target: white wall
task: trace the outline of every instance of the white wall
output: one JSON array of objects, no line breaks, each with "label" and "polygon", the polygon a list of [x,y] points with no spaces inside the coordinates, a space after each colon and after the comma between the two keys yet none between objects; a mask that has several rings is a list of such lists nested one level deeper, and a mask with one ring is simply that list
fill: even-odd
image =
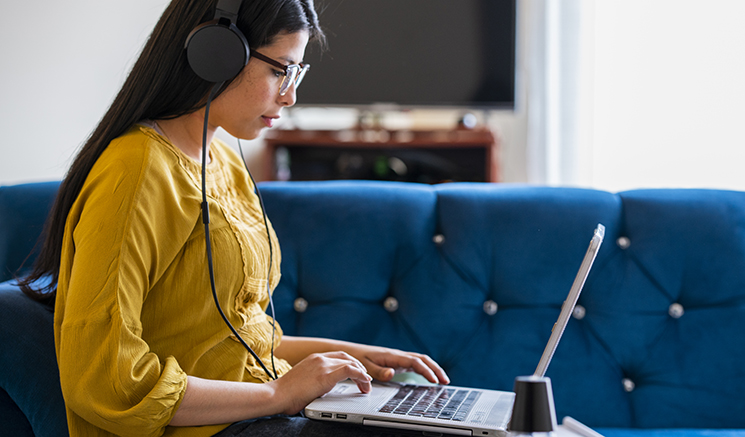
[{"label": "white wall", "polygon": [[527,144],[530,182],[564,186],[580,186],[616,191],[638,188],[694,187],[745,190],[745,137],[742,132],[745,96],[745,59],[740,51],[745,45],[745,28],[741,22],[745,12],[745,3],[741,0],[552,0],[519,0],[531,17],[527,33],[534,44],[526,53],[530,57]]},{"label": "white wall", "polygon": [[0,7],[0,58],[3,64],[0,70],[0,131],[2,135],[2,158],[0,162],[0,184],[59,179],[64,175],[73,155],[95,126],[115,95],[148,36],[168,2],[164,0],[103,1],[99,0],[41,0],[37,1],[4,1]]},{"label": "white wall", "polygon": [[707,187],[745,190],[745,134],[743,130],[745,114],[745,27],[742,22],[745,15],[745,2],[740,0],[603,0],[595,3],[594,26],[594,138],[591,177],[586,181],[588,185],[613,190],[642,187]]}]

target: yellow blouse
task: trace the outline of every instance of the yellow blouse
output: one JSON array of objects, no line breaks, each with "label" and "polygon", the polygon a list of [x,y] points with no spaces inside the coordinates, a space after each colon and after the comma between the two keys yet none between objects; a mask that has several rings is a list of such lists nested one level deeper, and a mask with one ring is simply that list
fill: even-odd
[{"label": "yellow blouse", "polygon": [[[54,322],[57,357],[71,436],[210,436],[228,425],[180,428],[167,426],[182,400],[189,375],[210,379],[266,383],[268,377],[228,329],[215,307],[209,282],[201,208],[201,166],[149,127],[139,125],[111,143],[96,162],[68,216],[64,237]],[[207,178],[211,241],[218,298],[231,323],[271,370],[272,319],[264,313],[268,303],[266,280],[270,252],[258,199],[238,154],[217,139],[211,144]],[[280,253],[276,235],[270,225],[273,244],[272,290],[280,278]],[[276,371],[281,375],[291,368],[287,362],[275,358]],[[275,348],[281,340],[281,329],[277,326]]]}]

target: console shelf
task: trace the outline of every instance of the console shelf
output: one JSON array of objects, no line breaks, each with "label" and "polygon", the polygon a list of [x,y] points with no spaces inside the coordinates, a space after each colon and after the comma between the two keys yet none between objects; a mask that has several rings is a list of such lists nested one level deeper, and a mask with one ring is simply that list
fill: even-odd
[{"label": "console shelf", "polygon": [[408,182],[437,183],[453,181],[484,182],[499,182],[496,138],[489,130],[466,130],[393,131],[377,129],[365,130],[313,131],[309,130],[277,130],[268,132],[266,138],[266,162],[270,180],[321,180],[344,179],[395,180]]}]

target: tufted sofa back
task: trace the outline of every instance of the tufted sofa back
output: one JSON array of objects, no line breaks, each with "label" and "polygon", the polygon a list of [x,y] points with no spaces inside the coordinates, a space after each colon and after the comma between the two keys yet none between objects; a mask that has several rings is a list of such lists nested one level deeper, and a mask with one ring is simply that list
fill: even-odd
[{"label": "tufted sofa back", "polygon": [[[745,240],[745,192],[703,190],[640,190],[616,194],[593,190],[489,184],[448,184],[434,186],[381,182],[262,183],[266,206],[282,245],[282,279],[275,293],[276,314],[286,334],[330,337],[426,352],[443,365],[454,384],[511,390],[515,376],[533,373],[597,222],[606,225],[606,239],[547,374],[552,380],[558,416],[570,415],[593,427],[642,427],[745,428]],[[2,356],[9,360],[0,372],[0,423],[16,435],[52,435],[39,430],[54,427],[53,414],[64,424],[64,411],[58,385],[38,381],[19,384],[16,369],[31,379],[34,371],[54,377],[56,370],[50,332],[23,330],[29,337],[26,357],[20,338],[5,326],[2,330]],[[0,188],[0,269],[7,280],[33,248],[58,185],[51,183]],[[43,342],[49,343],[46,365],[37,356]]]},{"label": "tufted sofa back", "polygon": [[282,246],[282,279],[275,293],[276,314],[287,334],[330,337],[425,352],[441,363],[455,384],[511,390],[515,376],[533,373],[597,222],[607,227],[606,239],[547,375],[552,378],[558,416],[570,415],[594,427],[745,427],[745,389],[745,193],[704,190],[640,190],[616,194],[593,190],[485,184],[448,184],[435,186],[370,182],[315,182],[307,183],[266,183],[262,187],[268,211]]}]

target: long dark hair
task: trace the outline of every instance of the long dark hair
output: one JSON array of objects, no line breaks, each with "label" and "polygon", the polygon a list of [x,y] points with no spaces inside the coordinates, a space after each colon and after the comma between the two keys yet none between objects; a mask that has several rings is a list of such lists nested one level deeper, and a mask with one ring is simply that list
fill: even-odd
[{"label": "long dark hair", "polygon": [[[94,164],[112,140],[122,135],[138,121],[174,118],[196,111],[203,107],[213,84],[198,77],[188,64],[183,46],[190,31],[198,25],[211,19],[215,13],[216,1],[192,0],[173,0],[164,12],[145,45],[141,54],[111,106],[80,150],[62,182],[46,223],[40,252],[29,275],[18,282],[22,290],[36,300],[52,303],[56,296],[56,287],[59,277],[64,230],[68,214]],[[293,33],[303,30],[308,31],[311,39],[323,45],[325,41],[312,0],[245,0],[241,6],[236,25],[245,36],[251,49],[270,45],[279,33]],[[229,86],[226,82],[219,92],[224,91]],[[52,281],[38,281],[48,276]]]}]

